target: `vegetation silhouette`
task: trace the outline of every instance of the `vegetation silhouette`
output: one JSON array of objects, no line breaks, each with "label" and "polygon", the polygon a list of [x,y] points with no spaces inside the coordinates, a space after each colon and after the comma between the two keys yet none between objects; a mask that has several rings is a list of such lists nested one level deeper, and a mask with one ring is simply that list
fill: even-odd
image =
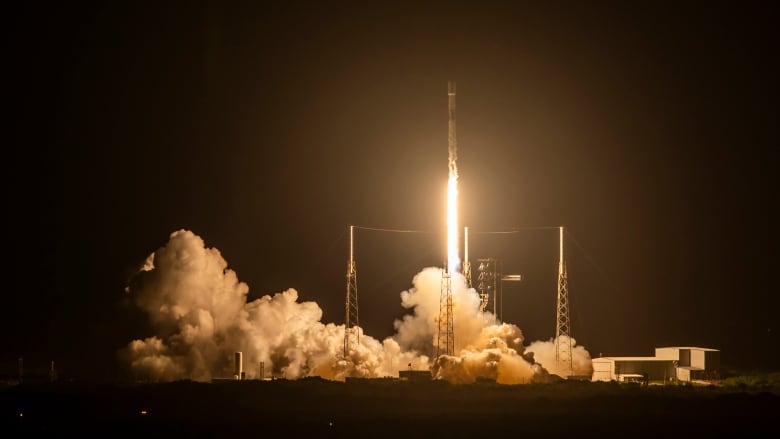
[{"label": "vegetation silhouette", "polygon": [[634,437],[674,432],[758,435],[773,427],[780,409],[780,373],[759,376],[729,377],[715,384],[651,385],[562,380],[543,384],[505,385],[488,382],[453,384],[441,381],[414,382],[391,379],[332,381],[316,378],[289,380],[203,382],[181,381],[165,383],[119,384],[64,382],[23,384],[6,387],[0,391],[0,409],[3,415],[4,431],[19,434],[110,434],[119,436],[185,434],[198,437],[275,431],[290,434],[315,434],[319,437],[397,437],[400,433],[409,438],[439,433],[460,438],[486,432],[531,434],[547,436],[580,433],[630,434]]}]

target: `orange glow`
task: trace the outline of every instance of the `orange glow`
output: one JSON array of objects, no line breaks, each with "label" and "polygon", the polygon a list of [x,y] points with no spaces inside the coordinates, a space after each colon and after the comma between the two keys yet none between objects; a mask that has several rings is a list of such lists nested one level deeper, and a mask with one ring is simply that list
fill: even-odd
[{"label": "orange glow", "polygon": [[460,263],[458,251],[458,208],[457,203],[458,197],[457,178],[457,171],[452,165],[450,168],[450,174],[448,182],[447,207],[447,253],[448,257],[447,268],[450,273],[458,272]]},{"label": "orange glow", "polygon": [[451,273],[459,272],[460,266],[458,243],[458,190],[457,183],[458,179],[457,158],[456,124],[455,117],[455,98],[456,90],[454,81],[449,81],[448,86],[449,114],[448,127],[448,168],[449,172],[447,200],[447,271]]}]

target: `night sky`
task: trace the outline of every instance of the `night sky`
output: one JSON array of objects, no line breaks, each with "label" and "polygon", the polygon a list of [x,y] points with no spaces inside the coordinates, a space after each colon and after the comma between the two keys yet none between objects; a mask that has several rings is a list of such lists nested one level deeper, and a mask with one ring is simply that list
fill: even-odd
[{"label": "night sky", "polygon": [[542,2],[545,6],[487,2],[453,3],[283,2],[277,4],[136,2],[32,4],[5,19],[4,105],[7,111],[3,185],[7,242],[2,333],[2,370],[14,370],[20,356],[32,367],[56,360],[64,376],[112,377],[118,372],[116,352],[133,339],[154,335],[123,290],[132,274],[175,230],[188,229],[219,250],[254,298],[293,288],[323,309],[323,322],[343,323],[349,225],[423,231],[414,235],[358,230],[355,247],[361,323],[367,333],[378,339],[393,335],[393,320],[404,315],[399,296],[423,267],[444,265],[447,162],[447,80],[457,81],[457,126],[461,224],[471,227],[470,258],[499,257],[506,273],[522,273],[526,281],[504,285],[503,320],[520,326],[529,342],[554,337],[558,232],[533,229],[512,235],[477,234],[533,226],[565,226],[573,337],[594,356],[644,356],[659,346],[700,346],[721,349],[723,365],[745,368],[780,369],[777,287],[774,280],[773,186],[771,152],[777,145],[777,14],[773,2],[599,2]]}]

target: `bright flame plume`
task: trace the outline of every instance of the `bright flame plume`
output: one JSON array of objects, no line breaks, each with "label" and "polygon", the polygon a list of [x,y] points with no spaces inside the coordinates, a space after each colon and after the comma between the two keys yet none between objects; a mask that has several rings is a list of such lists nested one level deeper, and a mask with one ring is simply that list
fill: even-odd
[{"label": "bright flame plume", "polygon": [[455,100],[456,90],[454,81],[449,81],[448,86],[449,114],[448,127],[448,135],[449,147],[448,164],[449,172],[447,200],[447,270],[451,273],[456,273],[460,271],[459,245],[458,234],[458,181],[457,158],[456,124],[455,119]]},{"label": "bright flame plume", "polygon": [[458,234],[458,192],[457,179],[458,181],[457,169],[454,162],[450,161],[450,170],[448,183],[447,206],[447,215],[448,271],[452,274],[460,271],[460,262],[458,249],[459,245]]}]

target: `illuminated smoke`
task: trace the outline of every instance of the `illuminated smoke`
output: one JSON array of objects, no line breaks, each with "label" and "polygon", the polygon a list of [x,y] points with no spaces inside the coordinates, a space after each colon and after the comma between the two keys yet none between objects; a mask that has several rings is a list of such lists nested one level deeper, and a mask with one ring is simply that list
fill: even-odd
[{"label": "illuminated smoke", "polygon": [[292,379],[308,376],[319,376],[330,379],[344,379],[346,375],[372,377],[396,373],[400,361],[427,367],[427,358],[401,352],[394,340],[378,341],[368,336],[361,337],[351,359],[336,361],[343,348],[344,326],[321,323],[322,311],[315,302],[298,302],[298,292],[292,289],[247,302],[248,286],[239,280],[216,249],[204,247],[203,240],[189,231],[180,230],[171,234],[169,242],[151,255],[140,272],[133,279],[127,290],[137,305],[147,312],[157,335],[132,342],[121,352],[121,356],[138,379],[157,381],[188,379],[203,381],[232,376],[234,351],[242,351],[247,378],[257,378],[262,361],[266,374]]},{"label": "illuminated smoke", "polygon": [[[434,378],[460,383],[470,383],[482,378],[496,381],[503,384],[518,384],[548,380],[548,372],[541,362],[534,361],[534,355],[526,352],[522,331],[516,325],[498,322],[493,314],[481,312],[479,294],[472,288],[467,288],[464,276],[459,273],[451,273],[455,343],[455,356],[441,356],[435,359],[432,369]],[[414,309],[414,313],[394,322],[397,333],[394,337],[402,348],[425,349],[431,355],[434,351],[433,343],[437,330],[436,319],[438,315],[441,290],[442,269],[433,267],[425,269],[415,276],[412,289],[402,293],[402,306]]]},{"label": "illuminated smoke", "polygon": [[[426,268],[414,277],[412,288],[401,293],[401,304],[411,312],[395,322],[396,334],[381,341],[363,333],[349,358],[343,358],[344,326],[321,322],[322,310],[315,302],[298,302],[298,291],[290,289],[247,302],[249,287],[239,280],[217,249],[205,247],[202,239],[189,231],[181,230],[171,234],[168,243],[150,255],[127,289],[134,302],[147,313],[156,335],[129,343],[120,353],[122,360],[138,380],[165,381],[188,379],[200,381],[233,377],[233,352],[242,351],[247,378],[258,378],[261,361],[266,376],[293,379],[310,376],[342,381],[347,377],[374,377],[397,376],[400,369],[432,370],[435,378],[456,382],[472,382],[479,378],[494,379],[500,383],[520,383],[545,380],[552,365],[547,360],[546,342],[535,342],[525,349],[522,332],[517,326],[498,322],[492,314],[479,312],[479,296],[473,289],[467,288],[463,276],[452,272],[453,313],[455,324],[456,356],[442,356],[432,365],[442,274],[442,268]],[[590,366],[589,354],[579,345],[575,350],[575,363]]]},{"label": "illuminated smoke", "polygon": [[[592,376],[593,369],[590,354],[583,346],[578,346],[574,338],[568,337],[571,342],[572,364],[572,370],[569,370],[568,364],[563,363],[559,365],[556,361],[556,347],[555,338],[548,341],[536,341],[531,343],[526,349],[527,352],[533,353],[535,360],[544,365],[550,373],[562,376],[566,376],[572,373],[576,376]],[[563,341],[561,345],[567,345]]]}]

